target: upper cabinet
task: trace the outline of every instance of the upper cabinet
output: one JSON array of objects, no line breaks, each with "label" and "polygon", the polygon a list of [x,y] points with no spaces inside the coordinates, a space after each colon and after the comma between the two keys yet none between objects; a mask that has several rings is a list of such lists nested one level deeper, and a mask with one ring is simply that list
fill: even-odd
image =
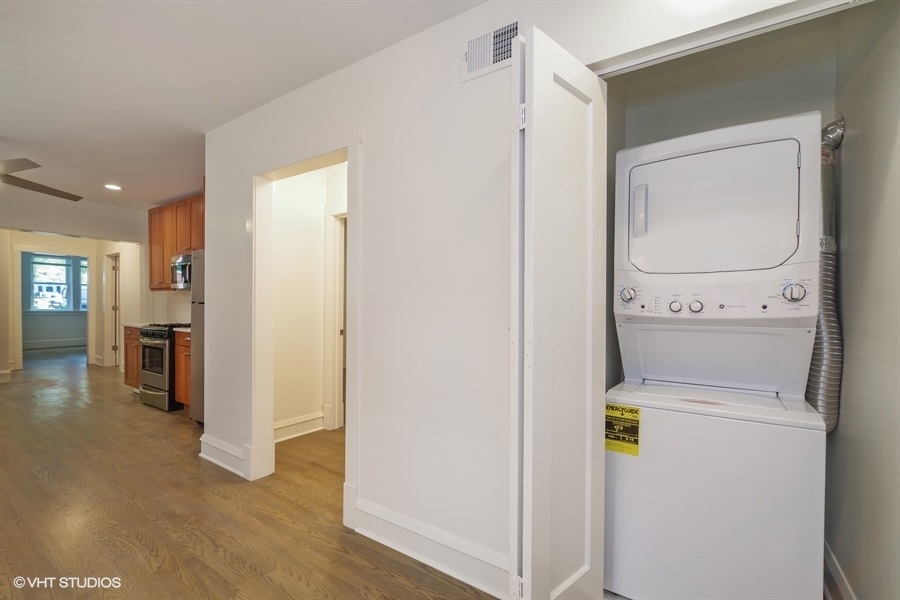
[{"label": "upper cabinet", "polygon": [[204,248],[204,195],[199,195],[181,200],[174,203],[175,209],[175,242],[176,254],[188,253],[196,249]]},{"label": "upper cabinet", "polygon": [[202,194],[189,199],[190,215],[190,236],[192,249],[201,249],[205,247],[205,195]]},{"label": "upper cabinet", "polygon": [[204,248],[204,194],[194,196],[148,210],[148,231],[150,262],[149,269],[149,286],[151,290],[171,290],[171,260],[173,256],[189,253],[193,250]]},{"label": "upper cabinet", "polygon": [[175,204],[168,204],[148,210],[148,231],[150,262],[149,267],[149,286],[151,290],[166,289],[171,289],[170,260],[175,254]]}]

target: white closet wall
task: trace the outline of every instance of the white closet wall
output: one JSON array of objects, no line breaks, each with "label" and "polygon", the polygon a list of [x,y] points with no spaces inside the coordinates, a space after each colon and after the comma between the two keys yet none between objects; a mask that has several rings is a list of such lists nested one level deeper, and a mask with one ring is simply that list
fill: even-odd
[{"label": "white closet wall", "polygon": [[826,491],[826,559],[833,572],[840,565],[850,589],[842,590],[845,598],[900,598],[900,447],[900,314],[896,300],[900,297],[900,2],[885,0],[848,11],[839,22],[837,45],[837,108],[844,113],[849,127],[838,155],[840,179],[839,213],[839,309],[842,319],[844,358],[840,423],[828,439]]},{"label": "white closet wall", "polygon": [[324,319],[324,216],[326,200],[326,170],[318,170],[274,182],[273,213],[275,254],[274,259],[275,285],[271,291],[275,298],[275,317],[278,324],[275,339],[275,440],[279,441],[322,428]]}]

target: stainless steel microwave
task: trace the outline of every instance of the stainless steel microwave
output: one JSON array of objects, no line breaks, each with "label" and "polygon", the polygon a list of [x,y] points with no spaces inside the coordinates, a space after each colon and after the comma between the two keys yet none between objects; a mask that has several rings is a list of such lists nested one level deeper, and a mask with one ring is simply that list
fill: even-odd
[{"label": "stainless steel microwave", "polygon": [[191,288],[191,268],[192,254],[183,254],[175,256],[171,259],[171,288],[182,290]]}]

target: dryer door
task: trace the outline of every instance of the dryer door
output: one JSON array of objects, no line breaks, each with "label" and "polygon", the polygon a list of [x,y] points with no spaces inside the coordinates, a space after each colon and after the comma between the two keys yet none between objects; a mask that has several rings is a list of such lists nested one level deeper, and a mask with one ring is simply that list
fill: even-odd
[{"label": "dryer door", "polygon": [[685,155],[635,166],[629,173],[629,260],[638,270],[649,273],[701,273],[769,269],[786,262],[798,248],[799,188],[799,144],[794,138],[737,146]]}]

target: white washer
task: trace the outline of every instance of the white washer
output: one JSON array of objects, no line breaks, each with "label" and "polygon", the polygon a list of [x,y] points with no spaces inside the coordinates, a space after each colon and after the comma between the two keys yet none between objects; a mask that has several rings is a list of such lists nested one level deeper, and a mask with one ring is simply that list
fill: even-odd
[{"label": "white washer", "polygon": [[605,587],[628,598],[716,599],[822,598],[825,453],[825,423],[807,403],[783,403],[776,398],[683,388],[623,383],[608,392],[607,404],[639,408],[638,455],[607,451]]},{"label": "white washer", "polygon": [[822,219],[819,162],[820,115],[812,113],[698,134],[622,151],[617,157],[616,226],[613,304],[626,381],[607,393],[607,467],[605,580],[607,589],[629,598],[822,598],[824,528],[825,424],[804,399],[818,310],[818,261]]}]

